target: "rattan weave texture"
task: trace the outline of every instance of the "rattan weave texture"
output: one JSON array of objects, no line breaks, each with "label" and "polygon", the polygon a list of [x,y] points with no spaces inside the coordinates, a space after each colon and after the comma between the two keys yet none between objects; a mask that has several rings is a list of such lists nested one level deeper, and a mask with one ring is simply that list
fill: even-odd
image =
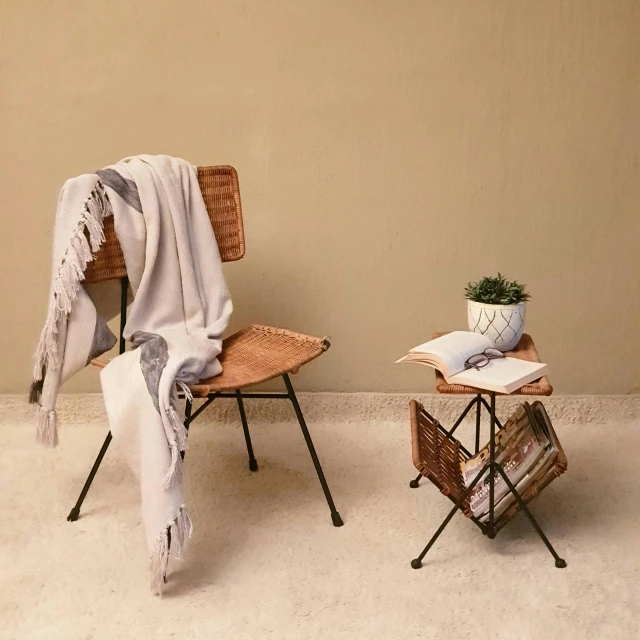
[{"label": "rattan weave texture", "polygon": [[[410,409],[412,456],[413,464],[420,473],[438,487],[443,494],[448,496],[455,501],[459,500],[464,491],[464,486],[460,463],[466,458],[459,441],[452,437],[448,437],[443,427],[426,413],[422,405],[415,400],[410,400]],[[468,499],[464,506],[468,507]]]},{"label": "rattan weave texture", "polygon": [[316,358],[329,348],[330,344],[328,340],[313,337],[281,329],[260,325],[251,325],[224,340],[222,352],[219,359],[223,369],[220,375],[190,386],[194,395],[204,397],[211,393],[238,389],[274,378],[289,372],[296,373],[300,366]]},{"label": "rattan weave texture", "polygon": [[[457,502],[464,492],[465,488],[460,466],[460,462],[468,458],[458,440],[452,436],[448,436],[445,429],[425,411],[423,406],[413,399],[410,403],[410,413],[413,463],[417,470],[439,488],[442,493]],[[554,462],[546,472],[520,494],[526,504],[536,496],[554,479],[567,470],[567,458],[560,444],[559,451]],[[519,505],[515,502],[495,520],[496,531],[500,529],[520,511]],[[471,514],[468,498],[463,504],[463,511],[469,518]]]},{"label": "rattan weave texture", "polygon": [[[236,171],[232,166],[216,166],[198,167],[198,179],[203,197],[214,231],[222,261],[227,262],[241,259],[245,252],[245,246],[238,178]],[[114,222],[112,217],[104,218],[105,240],[97,252],[93,261],[88,264],[85,273],[85,283],[93,283],[125,277],[127,273],[124,258],[114,230]]]}]

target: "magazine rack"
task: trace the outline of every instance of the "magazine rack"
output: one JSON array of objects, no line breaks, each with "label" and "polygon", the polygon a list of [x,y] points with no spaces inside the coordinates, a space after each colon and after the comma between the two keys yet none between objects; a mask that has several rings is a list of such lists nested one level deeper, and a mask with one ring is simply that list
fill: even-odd
[{"label": "magazine rack", "polygon": [[[560,558],[529,510],[527,503],[531,500],[556,477],[566,471],[567,459],[560,445],[556,459],[549,469],[520,494],[509,479],[503,468],[495,459],[496,423],[500,426],[495,413],[495,393],[490,393],[489,404],[476,389],[477,394],[449,432],[417,402],[413,399],[410,404],[413,461],[420,474],[416,479],[411,481],[410,486],[416,488],[421,477],[426,477],[441,490],[455,505],[418,557],[411,561],[412,568],[420,569],[424,557],[459,509],[476,524],[492,540],[499,530],[520,511],[524,511],[532,525],[555,559],[555,567],[566,568],[565,560]],[[490,419],[489,459],[467,488],[464,483],[460,463],[473,456],[452,434],[475,404],[477,408],[476,421],[476,453],[479,449],[480,413],[483,406],[489,410]],[[486,471],[489,471],[489,518],[485,524],[473,516],[469,504],[469,496]],[[495,479],[500,474],[516,502],[496,518],[494,512],[494,489]]]}]

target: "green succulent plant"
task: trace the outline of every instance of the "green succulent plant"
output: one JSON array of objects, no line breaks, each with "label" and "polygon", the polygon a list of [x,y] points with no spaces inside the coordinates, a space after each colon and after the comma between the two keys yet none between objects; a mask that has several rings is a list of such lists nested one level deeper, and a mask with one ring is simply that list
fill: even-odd
[{"label": "green succulent plant", "polygon": [[485,277],[476,282],[469,282],[465,288],[465,297],[469,300],[476,302],[487,304],[502,305],[513,305],[528,301],[531,296],[525,289],[526,285],[521,284],[516,281],[509,281],[499,272],[497,277]]}]

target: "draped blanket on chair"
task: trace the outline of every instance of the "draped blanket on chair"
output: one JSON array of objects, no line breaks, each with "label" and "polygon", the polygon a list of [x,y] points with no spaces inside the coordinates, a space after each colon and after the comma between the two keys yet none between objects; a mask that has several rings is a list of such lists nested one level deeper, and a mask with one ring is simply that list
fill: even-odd
[{"label": "draped blanket on chair", "polygon": [[60,384],[114,345],[117,340],[95,308],[109,305],[100,285],[89,295],[82,284],[84,270],[104,239],[103,218],[113,214],[116,234],[124,256],[134,299],[129,311],[124,334],[135,347],[112,360],[100,373],[110,430],[140,482],[143,521],[151,557],[151,581],[153,591],[160,594],[170,552],[179,559],[192,530],[181,492],[181,453],[184,449],[186,435],[175,386],[179,385],[188,393],[187,385],[219,374],[222,334],[233,311],[216,241],[201,192],[195,167],[177,158],[144,155],[129,158],[96,173],[67,180],[59,196],[53,243],[53,266],[48,313],[35,358],[31,402],[39,404],[37,440],[50,447],[58,444],[55,404]]}]

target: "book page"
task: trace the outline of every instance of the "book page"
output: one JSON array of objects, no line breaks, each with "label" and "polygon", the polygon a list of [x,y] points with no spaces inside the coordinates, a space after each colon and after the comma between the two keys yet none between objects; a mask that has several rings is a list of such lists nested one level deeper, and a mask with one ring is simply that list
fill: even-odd
[{"label": "book page", "polygon": [[440,360],[446,367],[442,372],[445,376],[451,376],[464,370],[465,363],[471,356],[481,353],[486,349],[492,347],[493,343],[487,337],[471,332],[455,331],[412,348],[409,354],[430,354]]},{"label": "book page", "polygon": [[411,362],[426,365],[441,370],[446,369],[445,364],[438,358],[430,354],[409,353],[398,360],[394,363]]},{"label": "book page", "polygon": [[532,362],[510,357],[490,360],[489,364],[479,370],[469,369],[450,377],[446,377],[448,383],[455,384],[460,384],[502,393],[510,393],[525,384],[541,377],[545,372],[547,368],[546,364]]}]

